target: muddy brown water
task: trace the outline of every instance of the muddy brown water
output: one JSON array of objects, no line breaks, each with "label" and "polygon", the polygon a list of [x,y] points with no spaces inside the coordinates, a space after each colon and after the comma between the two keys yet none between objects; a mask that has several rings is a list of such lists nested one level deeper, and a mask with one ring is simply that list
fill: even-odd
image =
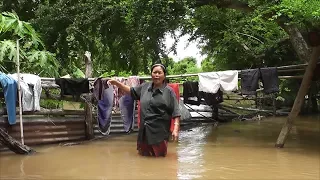
[{"label": "muddy brown water", "polygon": [[0,152],[0,179],[7,179],[132,179],[300,179],[320,179],[320,133],[319,129],[320,116],[301,117],[296,120],[290,136],[282,150],[273,147],[285,118],[270,118],[259,121],[226,123],[214,129],[211,125],[196,126],[188,130],[181,131],[179,141],[175,143],[169,143],[169,151],[166,158],[150,158],[137,155],[136,146],[136,134],[119,136],[74,146],[68,146],[50,145],[38,147],[34,147],[38,153],[30,156],[17,155],[10,152]]}]

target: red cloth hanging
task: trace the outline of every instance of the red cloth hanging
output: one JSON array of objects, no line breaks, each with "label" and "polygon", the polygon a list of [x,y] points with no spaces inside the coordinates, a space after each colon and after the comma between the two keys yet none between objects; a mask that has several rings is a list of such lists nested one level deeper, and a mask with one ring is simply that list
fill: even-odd
[{"label": "red cloth hanging", "polygon": [[[177,83],[169,83],[168,86],[170,86],[174,91],[176,95],[178,101],[179,103],[180,97],[179,84]],[[140,126],[140,101],[138,101],[138,115],[137,119],[138,123],[138,129]],[[174,129],[174,119],[172,119],[171,122],[170,131],[172,132]]]},{"label": "red cloth hanging", "polygon": [[[169,83],[168,85],[173,89],[176,95],[176,97],[178,101],[179,104],[180,97],[179,84],[177,83]],[[174,128],[174,124],[175,122],[173,118],[171,121],[170,131],[173,132]]]}]

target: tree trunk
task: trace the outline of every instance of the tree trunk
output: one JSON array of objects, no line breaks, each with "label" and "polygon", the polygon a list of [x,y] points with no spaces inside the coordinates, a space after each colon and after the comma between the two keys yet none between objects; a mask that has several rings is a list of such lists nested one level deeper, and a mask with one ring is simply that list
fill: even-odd
[{"label": "tree trunk", "polygon": [[27,155],[35,152],[34,150],[27,146],[22,144],[18,141],[13,138],[9,135],[2,129],[0,127],[0,140],[1,144],[2,144],[9,148],[9,149],[17,154],[27,154]]},{"label": "tree trunk", "polygon": [[284,147],[284,144],[290,131],[292,127],[294,118],[300,113],[301,107],[304,101],[304,98],[307,93],[311,83],[314,72],[318,59],[320,55],[320,46],[313,48],[313,53],[312,51],[311,59],[307,67],[299,90],[292,109],[279,135],[276,143],[275,146],[280,148]]},{"label": "tree trunk", "polygon": [[292,25],[282,25],[283,29],[288,33],[289,37],[294,49],[298,56],[300,60],[304,62],[308,62],[310,58],[311,50],[308,46],[306,41],[305,40],[297,27]]}]

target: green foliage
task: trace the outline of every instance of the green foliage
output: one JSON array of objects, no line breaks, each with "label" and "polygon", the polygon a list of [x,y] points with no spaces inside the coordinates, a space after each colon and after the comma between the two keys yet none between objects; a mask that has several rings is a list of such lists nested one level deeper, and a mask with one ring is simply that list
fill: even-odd
[{"label": "green foliage", "polygon": [[44,76],[48,75],[50,77],[56,77],[59,75],[56,68],[59,66],[55,58],[55,54],[51,53],[47,51],[31,50],[33,51],[28,52],[26,58],[29,60],[28,65],[26,65],[25,69],[30,72],[35,72],[39,75]]},{"label": "green foliage", "polygon": [[[230,9],[219,9],[214,6],[203,6],[196,9],[191,23],[197,27],[193,32],[193,38],[201,39],[201,42],[205,44],[203,50],[204,52],[208,54],[209,59],[214,59],[214,68],[218,70],[235,69],[241,69],[260,66],[268,62],[263,61],[265,51],[272,48],[277,47],[277,44],[287,37],[286,33],[274,22],[267,21],[253,13],[250,14]],[[280,65],[285,62],[277,61],[275,65]],[[293,60],[296,57],[292,57]]]},{"label": "green foliage", "polygon": [[62,101],[56,100],[48,100],[40,99],[40,106],[47,109],[57,109],[62,108]]},{"label": "green foliage", "polygon": [[14,65],[13,65],[17,58],[17,44],[16,40],[19,40],[19,56],[21,64],[21,71],[26,72],[40,74],[53,77],[58,75],[57,68],[59,66],[53,54],[44,50],[44,47],[38,35],[29,23],[19,20],[19,17],[13,13],[3,12],[0,16],[0,62],[5,65],[0,65],[0,70],[7,72],[14,72],[15,70]]},{"label": "green foliage", "polygon": [[294,101],[296,96],[295,96],[299,89],[301,81],[286,79],[281,79],[280,81],[279,90],[280,90],[278,95],[276,99],[280,102],[277,104],[281,104],[281,106],[292,106],[292,105]]},{"label": "green foliage", "polygon": [[98,76],[108,71],[115,70],[116,74],[121,71],[126,71],[136,75],[141,71],[148,73],[149,62],[155,62],[160,60],[165,48],[162,42],[165,33],[177,29],[187,11],[186,2],[182,0],[174,1],[169,1],[123,0],[117,1],[105,0],[97,1],[93,0],[83,1],[77,1],[62,0],[58,1],[50,1],[42,3],[36,11],[36,17],[32,22],[38,27],[45,38],[45,42],[50,50],[57,52],[57,57],[64,68],[71,68],[71,62],[75,62],[77,67],[82,67],[83,62],[81,61],[84,51],[88,50],[92,53],[94,74]]},{"label": "green foliage", "polygon": [[286,18],[287,22],[292,24],[293,23],[300,24],[307,23],[303,25],[310,25],[319,26],[320,24],[320,1],[318,0],[282,0],[281,2],[269,8],[269,11],[271,11],[275,12],[271,19],[272,20],[280,18]]},{"label": "green foliage", "polygon": [[2,40],[4,41],[0,41],[0,62],[4,61],[6,58],[11,61],[15,61],[16,60],[17,50],[16,43],[10,40]]},{"label": "green foliage", "polygon": [[203,71],[204,72],[211,72],[215,70],[216,70],[215,61],[214,63],[214,58],[212,58],[208,57],[204,59],[201,63],[201,68]]},{"label": "green foliage", "polygon": [[[177,62],[173,62],[170,66],[167,67],[168,75],[177,75],[190,74],[202,72],[201,68],[197,67],[197,62],[195,58],[191,57],[187,57]],[[182,83],[184,81],[188,80],[190,81],[197,80],[197,77],[189,77],[185,78],[176,78],[169,82],[178,82]]]},{"label": "green foliage", "polygon": [[30,46],[30,42],[37,49],[39,45],[43,46],[43,44],[40,39],[38,34],[35,31],[30,24],[30,23],[19,20],[19,17],[14,13],[7,12],[3,12],[0,16],[0,33],[2,38],[0,40],[3,38],[5,39],[6,37],[10,39],[15,38],[21,39],[22,40],[27,39],[25,40],[29,42],[28,46]]}]

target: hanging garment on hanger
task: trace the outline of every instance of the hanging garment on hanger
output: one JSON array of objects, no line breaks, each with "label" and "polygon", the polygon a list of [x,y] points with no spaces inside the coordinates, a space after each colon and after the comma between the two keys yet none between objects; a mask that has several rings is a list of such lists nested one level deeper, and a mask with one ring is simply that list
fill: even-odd
[{"label": "hanging garment on hanger", "polygon": [[[119,101],[120,99],[124,94],[118,87],[114,85],[113,87],[114,89],[114,105],[113,109],[118,112],[119,112],[120,108],[119,107]],[[114,79],[124,84],[125,84],[125,78],[123,77],[115,77]]]},{"label": "hanging garment on hanger", "polygon": [[9,76],[1,72],[0,73],[0,83],[2,86],[3,91],[4,95],[7,112],[8,117],[8,121],[10,125],[12,125],[16,124],[16,111],[17,93],[17,85],[16,81]]},{"label": "hanging garment on hanger", "polygon": [[[201,101],[199,94],[198,82],[186,81],[183,84],[183,99],[184,103],[194,105],[200,105]],[[196,97],[196,100],[192,100],[195,99]]]},{"label": "hanging garment on hanger", "polygon": [[102,100],[98,100],[98,120],[100,131],[103,135],[108,135],[110,132],[111,123],[112,119],[112,110],[114,98],[114,91],[113,86],[109,86],[109,87],[103,90]]},{"label": "hanging garment on hanger", "polygon": [[266,68],[241,70],[241,93],[244,95],[256,95],[256,90],[257,90],[259,86],[258,84],[260,79],[262,81],[263,87],[263,91],[265,94],[269,94],[279,92],[279,80],[278,76],[277,69],[276,67],[270,67]]},{"label": "hanging garment on hanger", "polygon": [[75,99],[79,99],[81,94],[84,93],[89,93],[89,82],[87,78],[56,78],[55,81],[56,84],[60,86],[61,92],[60,94],[62,98],[63,97],[66,95],[72,95]]},{"label": "hanging garment on hanger", "polygon": [[[22,96],[22,109],[24,112],[27,111],[40,111],[40,100],[42,89],[41,83],[41,79],[39,76],[31,74],[21,73],[20,76],[20,84]],[[18,81],[18,74],[16,73],[14,74],[9,74],[9,76],[13,78],[17,83]]]},{"label": "hanging garment on hanger", "polygon": [[108,78],[100,78],[102,77],[98,78],[94,81],[93,86],[93,91],[92,91],[94,96],[96,100],[102,100],[103,98],[103,93],[105,89],[109,88],[109,85],[107,84],[108,80]]},{"label": "hanging garment on hanger", "polygon": [[279,92],[279,81],[277,69],[276,67],[269,67],[265,68],[260,68],[261,77],[263,85],[264,90],[262,91],[266,94],[276,93]]},{"label": "hanging garment on hanger", "polygon": [[[180,93],[179,84],[177,83],[169,83],[168,86],[170,86],[173,90],[175,93],[176,97],[178,101],[179,104],[180,98]],[[171,121],[170,131],[173,132],[174,128],[174,125],[175,121],[173,118]]]},{"label": "hanging garment on hanger", "polygon": [[219,104],[223,102],[223,93],[220,89],[216,92],[218,93],[213,93],[199,92],[200,99],[201,98],[203,98],[206,104],[210,106]]},{"label": "hanging garment on hanger", "polygon": [[131,95],[123,95],[119,100],[119,106],[122,120],[123,120],[124,129],[126,133],[130,133],[133,128],[134,124],[135,113],[134,109],[134,101]]},{"label": "hanging garment on hanger", "polygon": [[217,93],[220,88],[223,92],[230,92],[238,90],[238,71],[232,70],[228,70],[230,71],[209,72],[203,73],[198,73],[199,81],[199,91],[210,93]]},{"label": "hanging garment on hanger", "polygon": [[260,73],[259,69],[248,69],[246,70],[242,70],[241,73],[241,93],[245,95],[256,95],[257,92],[256,91],[258,88],[258,82],[260,78]]},{"label": "hanging garment on hanger", "polygon": [[[132,95],[126,94],[119,98],[119,106],[121,115],[124,125],[124,129],[126,133],[127,133],[131,132],[134,128],[135,112],[136,103],[131,96]],[[125,85],[127,85],[131,87],[135,87],[139,85],[140,83],[139,77],[137,76],[129,76],[125,81]]]}]

